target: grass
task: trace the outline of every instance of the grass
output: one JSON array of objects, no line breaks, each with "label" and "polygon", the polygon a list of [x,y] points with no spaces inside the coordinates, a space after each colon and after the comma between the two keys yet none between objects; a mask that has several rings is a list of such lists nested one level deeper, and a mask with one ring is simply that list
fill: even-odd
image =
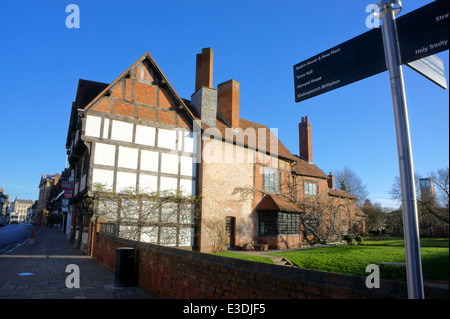
[{"label": "grass", "polygon": [[[403,238],[389,238],[391,239],[363,241],[362,245],[346,246],[348,245],[315,248],[302,250],[278,252],[269,255],[287,258],[294,263],[297,267],[315,270],[353,275],[366,276],[369,274],[365,272],[367,265],[382,262],[405,262],[405,251]],[[449,238],[425,238],[421,240],[421,250],[423,274],[424,279],[449,281]],[[380,266],[380,275],[382,279],[402,280],[406,280],[405,273],[392,268],[393,267]],[[269,263],[275,263],[268,257],[240,254],[240,253],[227,252],[217,253],[217,255],[234,258],[238,258],[253,261]]]},{"label": "grass", "polygon": [[229,251],[225,251],[223,252],[215,253],[215,255],[233,258],[243,259],[245,260],[257,262],[270,263],[274,264],[273,260],[269,257],[260,256],[250,255],[239,253],[234,253]]},{"label": "grass", "polygon": [[[367,265],[382,262],[405,262],[405,253],[404,242],[402,238],[393,238],[391,239],[376,241],[364,241],[363,245],[355,246],[342,246],[324,247],[312,249],[275,253],[273,255],[287,258],[293,262],[297,267],[323,271],[356,275],[367,276],[365,270]],[[449,243],[448,239],[427,239],[421,239],[421,248],[423,275],[424,279],[437,280],[449,280]],[[393,274],[387,269],[380,268],[380,276],[385,279],[406,280],[404,274],[399,275],[398,273]]]}]

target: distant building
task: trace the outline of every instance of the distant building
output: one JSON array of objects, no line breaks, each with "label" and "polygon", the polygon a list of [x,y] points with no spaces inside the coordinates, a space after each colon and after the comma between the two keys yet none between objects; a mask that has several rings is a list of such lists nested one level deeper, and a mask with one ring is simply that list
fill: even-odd
[{"label": "distant building", "polygon": [[57,173],[53,175],[47,174],[43,174],[40,181],[39,186],[39,195],[37,211],[37,218],[36,222],[38,226],[43,226],[47,225],[49,212],[48,205],[51,190],[53,185],[58,183],[59,178],[59,174]]},{"label": "distant building", "polygon": [[27,211],[27,220],[31,222],[36,222],[37,212],[38,204],[38,200],[36,200],[32,203],[34,204],[28,208]]},{"label": "distant building", "polygon": [[420,181],[420,197],[421,201],[425,201],[429,200],[433,202],[434,203],[436,203],[436,196],[435,192],[434,179],[432,178],[421,178]]},{"label": "distant building", "polygon": [[27,210],[33,205],[33,201],[31,200],[27,200],[19,199],[16,197],[14,201],[11,204],[11,219],[17,220],[19,222],[24,222],[27,218]]}]

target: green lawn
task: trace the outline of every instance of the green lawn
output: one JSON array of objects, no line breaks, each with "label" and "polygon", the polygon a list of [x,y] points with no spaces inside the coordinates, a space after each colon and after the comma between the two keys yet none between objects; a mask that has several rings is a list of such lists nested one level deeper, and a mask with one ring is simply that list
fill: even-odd
[{"label": "green lawn", "polygon": [[[405,255],[404,242],[402,238],[394,238],[390,239],[377,241],[363,241],[363,245],[355,246],[341,246],[325,247],[303,250],[275,253],[272,255],[286,257],[293,262],[297,267],[331,272],[367,276],[365,269],[367,265],[379,262],[405,262]],[[423,272],[424,279],[443,280],[449,280],[449,239],[421,239],[421,249]],[[404,274],[393,273],[390,267],[380,268],[380,276],[385,279],[406,280]]]},{"label": "green lawn", "polygon": [[[403,238],[392,238],[383,240],[363,241],[363,245],[355,245],[349,246],[345,245],[292,251],[288,251],[269,254],[274,256],[285,257],[294,263],[297,267],[330,272],[367,276],[365,270],[368,264],[375,264],[379,262],[405,262],[405,251]],[[424,279],[439,280],[449,280],[449,239],[445,238],[426,238],[421,240],[421,249],[423,273]],[[398,271],[398,268],[386,266],[380,266],[380,276],[385,279],[400,280],[406,280],[405,273]],[[230,252],[216,253],[226,257],[237,258],[260,262],[273,263],[273,261],[268,257],[248,255]]]},{"label": "green lawn", "polygon": [[270,263],[274,264],[273,260],[269,257],[257,256],[244,254],[240,253],[236,253],[228,251],[227,251],[216,253],[213,255],[217,255],[226,257],[242,259],[257,262]]}]

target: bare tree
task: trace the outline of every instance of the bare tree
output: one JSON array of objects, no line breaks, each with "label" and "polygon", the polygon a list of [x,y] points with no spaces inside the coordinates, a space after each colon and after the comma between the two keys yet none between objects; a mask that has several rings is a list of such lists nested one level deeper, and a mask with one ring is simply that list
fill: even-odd
[{"label": "bare tree", "polygon": [[367,186],[363,182],[357,173],[345,166],[342,170],[337,170],[332,174],[335,176],[337,188],[341,190],[345,191],[354,196],[358,198],[358,204],[362,204],[363,202],[368,196]]},{"label": "bare tree", "polygon": [[[325,194],[315,196],[306,196],[296,204],[305,212],[302,218],[302,224],[307,234],[309,233],[313,235],[313,242],[315,238],[320,241],[327,241],[341,239],[343,235],[348,234],[351,228],[349,212],[349,209],[352,204],[349,200],[343,202],[336,197],[332,197]],[[311,239],[306,236],[308,241]]]},{"label": "bare tree", "polygon": [[[391,199],[399,201],[401,201],[402,197],[401,196],[401,192],[400,177],[396,176],[389,192],[390,196],[391,194]],[[414,175],[415,186],[416,194],[420,194],[420,183],[421,175],[417,172],[415,172]]]},{"label": "bare tree", "polygon": [[[416,172],[415,175],[416,193],[419,194],[417,197],[419,220],[419,224],[421,229],[426,235],[431,236],[438,234],[448,234],[449,220],[449,171],[447,167],[428,174],[428,176],[433,178],[440,200],[436,201],[431,197],[424,197],[420,196],[420,174]],[[400,179],[395,177],[390,193],[392,199],[401,200]]]},{"label": "bare tree", "polygon": [[214,253],[219,252],[225,250],[226,244],[226,232],[225,223],[223,219],[210,216],[211,217],[201,219],[202,229],[204,229],[208,237],[208,241],[210,244]]},{"label": "bare tree", "polygon": [[447,168],[439,169],[435,172],[432,172],[428,175],[433,178],[436,189],[440,198],[440,202],[444,208],[449,208],[449,167],[445,167]]},{"label": "bare tree", "polygon": [[361,208],[361,210],[367,215],[366,224],[366,230],[369,231],[379,231],[383,230],[386,226],[385,226],[387,218],[387,217],[386,213],[382,211],[381,205],[377,204],[372,205],[367,199],[365,203]]}]

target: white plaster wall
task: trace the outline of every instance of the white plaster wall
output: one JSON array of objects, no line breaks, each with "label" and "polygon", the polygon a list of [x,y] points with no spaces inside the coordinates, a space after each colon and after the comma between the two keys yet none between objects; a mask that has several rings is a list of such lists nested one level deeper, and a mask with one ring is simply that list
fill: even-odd
[{"label": "white plaster wall", "polygon": [[158,177],[156,176],[143,174],[141,173],[139,177],[139,191],[144,192],[149,192],[149,193],[158,191],[157,190],[157,183]]},{"label": "white plaster wall", "polygon": [[195,176],[195,169],[194,164],[193,157],[180,156],[180,174],[183,175],[191,176]]},{"label": "white plaster wall", "polygon": [[142,150],[141,153],[141,159],[140,166],[141,170],[145,170],[157,172],[158,170],[158,165],[159,161],[158,156],[158,152],[157,152]]},{"label": "white plaster wall", "polygon": [[157,242],[158,234],[158,228],[156,227],[144,227],[142,230],[141,237],[141,241],[144,242],[155,243]]},{"label": "white plaster wall", "polygon": [[176,150],[176,143],[177,131],[158,128],[158,147],[169,149]]},{"label": "white plaster wall", "polygon": [[136,188],[136,175],[135,173],[121,172],[117,172],[116,187],[116,192],[120,192],[125,190],[125,189],[130,187],[135,188]]},{"label": "white plaster wall", "polygon": [[106,184],[107,189],[108,188],[112,188],[114,179],[114,171],[112,170],[97,169],[93,169],[93,173],[92,180],[93,184],[99,183],[104,184]]},{"label": "white plaster wall", "polygon": [[184,134],[184,152],[192,153],[196,153],[196,146],[195,133],[193,132],[187,132],[182,134]]},{"label": "white plaster wall", "polygon": [[149,127],[140,125],[136,125],[136,132],[135,143],[150,146],[154,146],[155,144],[155,135],[156,129],[153,127]]},{"label": "white plaster wall", "polygon": [[113,120],[112,122],[112,126],[111,139],[116,140],[127,142],[132,142],[133,132],[133,124],[120,121]]},{"label": "white plaster wall", "polygon": [[110,120],[106,118],[104,120],[103,134],[102,137],[106,139],[108,138],[109,130],[109,126]]},{"label": "white plaster wall", "polygon": [[131,148],[120,146],[119,149],[118,162],[118,166],[120,167],[133,169],[137,169],[138,161],[138,149]]},{"label": "white plaster wall", "polygon": [[178,155],[172,154],[162,153],[161,156],[161,172],[165,173],[174,174],[178,174]]},{"label": "white plaster wall", "polygon": [[90,136],[96,137],[100,137],[101,118],[96,116],[87,116],[86,118],[85,135]]},{"label": "white plaster wall", "polygon": [[162,175],[160,178],[160,191],[172,191],[177,189],[177,178],[163,177]]},{"label": "white plaster wall", "polygon": [[95,148],[94,160],[94,164],[98,164],[105,165],[114,166],[115,162],[115,151],[116,147],[113,145],[106,144],[100,143],[96,143]]},{"label": "white plaster wall", "polygon": [[185,196],[190,196],[195,194],[195,180],[180,179],[180,191],[182,191]]}]

